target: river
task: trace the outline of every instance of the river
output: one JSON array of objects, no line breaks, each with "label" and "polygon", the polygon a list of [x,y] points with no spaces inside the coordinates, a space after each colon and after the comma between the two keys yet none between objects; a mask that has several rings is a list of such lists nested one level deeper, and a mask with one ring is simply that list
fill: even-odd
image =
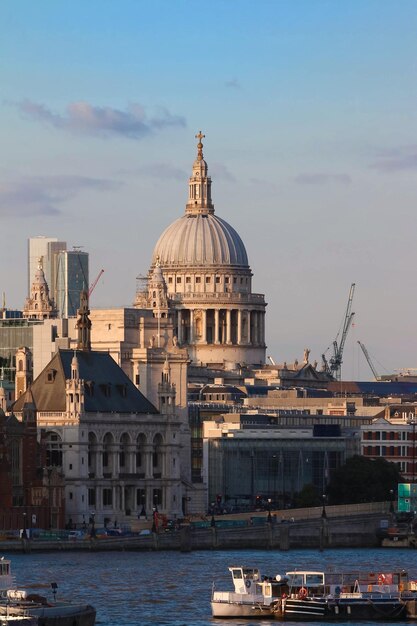
[{"label": "river", "polygon": [[412,578],[417,578],[417,552],[409,549],[380,549],[351,550],[293,550],[286,552],[261,550],[173,552],[103,552],[97,553],[69,552],[3,555],[12,560],[12,568],[18,587],[30,587],[49,597],[50,582],[58,583],[58,597],[86,601],[97,608],[97,625],[108,626],[210,626],[275,626],[279,623],[266,620],[216,620],[211,617],[210,598],[213,580],[219,590],[231,590],[231,579],[227,567],[240,564],[257,567],[266,575],[273,575],[292,569],[333,569],[337,571],[389,571],[406,569]]}]

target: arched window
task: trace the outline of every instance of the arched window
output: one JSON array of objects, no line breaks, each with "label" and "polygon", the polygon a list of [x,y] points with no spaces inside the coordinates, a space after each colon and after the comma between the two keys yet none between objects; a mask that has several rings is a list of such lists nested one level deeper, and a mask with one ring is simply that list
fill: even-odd
[{"label": "arched window", "polygon": [[130,443],[130,438],[128,434],[124,433],[121,437],[120,442],[119,463],[120,471],[125,470],[128,465],[128,447]]}]

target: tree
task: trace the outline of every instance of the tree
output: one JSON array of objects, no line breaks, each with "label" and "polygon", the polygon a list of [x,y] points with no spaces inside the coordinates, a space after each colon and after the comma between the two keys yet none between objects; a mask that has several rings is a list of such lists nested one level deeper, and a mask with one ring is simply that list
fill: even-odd
[{"label": "tree", "polygon": [[396,491],[398,483],[401,482],[401,476],[397,465],[382,458],[369,459],[363,456],[355,455],[347,460],[346,464],[333,471],[327,489],[330,504],[344,504],[379,501],[385,501],[390,499],[390,490]]},{"label": "tree", "polygon": [[305,484],[302,489],[295,497],[295,508],[302,508],[315,506],[319,506],[321,503],[321,498],[317,488],[312,484]]}]

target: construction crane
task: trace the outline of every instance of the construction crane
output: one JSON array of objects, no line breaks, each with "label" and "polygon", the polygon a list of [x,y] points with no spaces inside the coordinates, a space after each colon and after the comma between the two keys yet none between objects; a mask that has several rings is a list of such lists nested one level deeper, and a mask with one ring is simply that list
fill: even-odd
[{"label": "construction crane", "polygon": [[355,287],[355,283],[352,283],[350,289],[341,335],[339,344],[338,339],[340,333],[340,329],[333,343],[333,356],[327,361],[325,354],[322,355],[323,369],[337,380],[341,380],[341,367],[344,347],[347,335],[352,323],[355,313],[351,311]]},{"label": "construction crane", "polygon": [[90,298],[91,295],[101,277],[104,272],[104,269],[101,269],[99,273],[94,281],[90,286],[88,292],[88,297]]},{"label": "construction crane", "polygon": [[379,380],[380,378],[373,364],[369,354],[368,351],[365,346],[362,342],[358,340],[357,342],[361,349],[373,374],[376,380]]}]

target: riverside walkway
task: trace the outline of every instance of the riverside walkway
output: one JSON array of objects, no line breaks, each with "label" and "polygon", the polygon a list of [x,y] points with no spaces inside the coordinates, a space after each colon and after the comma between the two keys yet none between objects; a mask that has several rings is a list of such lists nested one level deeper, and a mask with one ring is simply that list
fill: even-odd
[{"label": "riverside walkway", "polygon": [[[297,548],[377,547],[379,543],[378,531],[390,523],[389,503],[370,503],[368,504],[319,507],[307,509],[294,509],[282,511],[260,512],[242,515],[224,515],[211,518],[200,517],[191,519],[177,530],[154,532],[142,535],[98,538],[85,538],[77,540],[59,539],[45,540],[33,539],[0,540],[0,550],[6,552],[86,551],[151,550],[176,550],[184,552],[200,550],[245,549],[249,548],[260,549],[286,550]],[[240,523],[234,526],[233,521]]]}]

